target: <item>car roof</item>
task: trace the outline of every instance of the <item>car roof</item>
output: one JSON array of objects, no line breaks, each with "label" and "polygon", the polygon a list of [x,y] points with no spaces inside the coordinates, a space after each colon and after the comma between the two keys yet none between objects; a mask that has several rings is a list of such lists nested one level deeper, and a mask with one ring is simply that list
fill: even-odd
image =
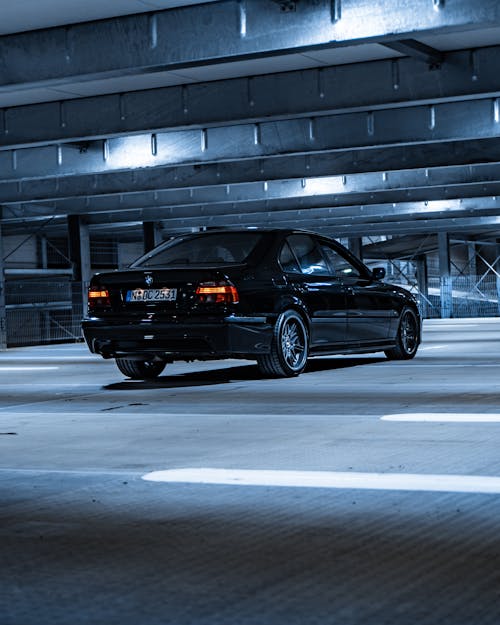
[{"label": "car roof", "polygon": [[237,228],[228,228],[220,227],[196,232],[182,233],[176,236],[187,236],[194,235],[192,236],[213,234],[232,233],[246,233],[251,232],[279,234],[305,234],[317,236],[325,238],[331,238],[327,236],[313,231],[294,228],[273,228],[259,227]]}]

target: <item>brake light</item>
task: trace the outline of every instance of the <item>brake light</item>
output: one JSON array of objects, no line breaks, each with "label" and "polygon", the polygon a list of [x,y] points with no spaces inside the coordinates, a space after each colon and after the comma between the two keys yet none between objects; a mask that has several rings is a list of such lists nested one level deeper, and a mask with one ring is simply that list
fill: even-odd
[{"label": "brake light", "polygon": [[109,307],[111,306],[110,295],[108,290],[102,288],[90,287],[88,291],[88,308],[90,312],[96,309],[96,308]]},{"label": "brake light", "polygon": [[196,294],[199,303],[210,304],[235,304],[239,302],[239,298],[237,290],[235,286],[227,282],[203,282],[197,287]]}]

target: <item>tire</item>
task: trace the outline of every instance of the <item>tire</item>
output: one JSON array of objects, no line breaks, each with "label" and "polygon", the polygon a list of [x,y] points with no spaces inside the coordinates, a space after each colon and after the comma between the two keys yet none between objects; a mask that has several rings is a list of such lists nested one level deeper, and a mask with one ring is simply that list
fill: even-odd
[{"label": "tire", "polygon": [[116,358],[116,364],[119,370],[126,376],[134,380],[149,379],[154,379],[164,370],[166,363],[159,361],[146,361],[132,360],[121,358]]},{"label": "tire", "polygon": [[309,338],[305,323],[301,316],[293,310],[289,310],[280,314],[274,327],[270,353],[260,356],[257,361],[260,370],[264,375],[274,377],[293,377],[299,375],[305,368],[307,361],[309,346]]},{"label": "tire", "polygon": [[416,355],[420,339],[420,331],[419,322],[416,313],[409,307],[403,309],[401,316],[396,339],[396,347],[384,351],[387,358],[393,360],[407,360],[411,359]]}]

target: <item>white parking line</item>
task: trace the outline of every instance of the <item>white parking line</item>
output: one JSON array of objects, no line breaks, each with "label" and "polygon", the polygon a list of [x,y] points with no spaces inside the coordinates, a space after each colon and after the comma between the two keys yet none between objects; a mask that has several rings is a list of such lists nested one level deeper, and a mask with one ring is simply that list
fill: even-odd
[{"label": "white parking line", "polygon": [[[144,408],[139,408],[133,412],[129,410],[121,410],[122,406],[111,406],[98,411],[82,408],[69,410],[63,409],[55,409],[49,412],[40,410],[40,406],[50,400],[0,407],[0,417],[8,416],[19,418],[36,417],[37,422],[43,418],[53,419],[59,417],[68,415],[84,417],[86,419],[97,418],[101,419],[107,415],[118,415],[122,418],[136,419],[145,415],[149,418],[157,418],[163,422],[168,419],[216,419],[231,420],[238,419],[249,421],[258,419],[273,420],[279,419],[308,420],[324,420],[328,422],[334,419],[344,419],[351,420],[369,419],[374,420],[378,419],[380,415],[364,414],[350,414],[346,413],[334,414],[330,413],[318,414],[258,413],[237,413],[233,412],[221,414],[220,412],[210,413],[203,412],[171,413],[162,408],[151,409],[146,412]],[[27,411],[26,407],[32,405],[37,409],[32,412]],[[94,395],[80,395],[79,400],[83,397],[94,397]],[[67,399],[65,395],[62,400]]]},{"label": "white parking line", "polygon": [[8,352],[4,352],[0,354],[0,360],[4,360],[13,361],[17,360],[24,361],[32,361],[61,360],[61,361],[68,360],[84,360],[101,362],[102,358],[98,356],[89,355],[80,355],[62,354],[53,356],[49,355],[32,356],[21,354],[12,354]]},{"label": "white parking line", "polygon": [[61,368],[58,366],[0,366],[0,371],[6,371],[10,372],[15,371],[35,371],[52,370],[56,370]]},{"label": "white parking line", "polygon": [[413,491],[458,492],[499,494],[500,490],[500,477],[487,476],[448,475],[434,474],[398,474],[312,471],[250,470],[203,468],[186,468],[151,472],[143,476],[144,480],[156,482],[245,486],[300,487],[312,488]]},{"label": "white parking line", "polygon": [[442,329],[453,329],[458,328],[456,329],[470,328],[479,327],[479,324],[475,323],[458,323],[454,324],[448,324],[426,325],[424,327],[424,331],[431,331],[433,330],[438,331]]},{"label": "white parking line", "polygon": [[404,413],[400,414],[383,415],[380,420],[399,422],[437,422],[441,423],[445,422],[462,423],[500,423],[500,413],[413,413]]}]

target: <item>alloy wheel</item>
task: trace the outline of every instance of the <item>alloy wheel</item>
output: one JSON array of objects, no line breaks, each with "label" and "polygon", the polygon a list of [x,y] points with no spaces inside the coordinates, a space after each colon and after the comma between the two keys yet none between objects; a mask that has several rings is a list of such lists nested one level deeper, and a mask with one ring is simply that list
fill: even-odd
[{"label": "alloy wheel", "polygon": [[401,340],[402,346],[406,353],[410,354],[414,352],[417,346],[417,337],[418,337],[416,321],[414,316],[411,312],[407,311],[404,316],[401,322]]},{"label": "alloy wheel", "polygon": [[281,334],[281,344],[282,354],[286,364],[293,370],[297,370],[302,367],[306,356],[306,336],[304,327],[296,318],[292,317],[284,321]]}]

